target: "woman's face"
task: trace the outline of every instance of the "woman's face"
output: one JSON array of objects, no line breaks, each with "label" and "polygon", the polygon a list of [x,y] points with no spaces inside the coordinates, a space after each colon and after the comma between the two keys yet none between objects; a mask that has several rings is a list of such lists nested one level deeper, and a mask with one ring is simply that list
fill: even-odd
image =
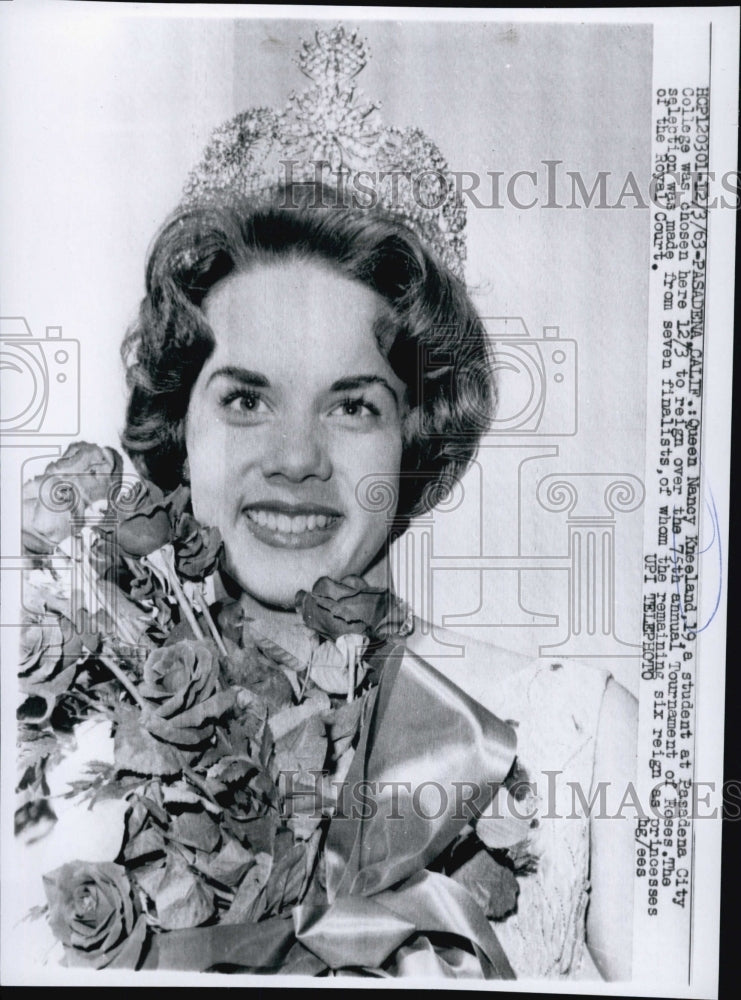
[{"label": "woman's face", "polygon": [[193,387],[186,419],[186,441],[194,514],[202,523],[219,528],[224,540],[229,572],[247,593],[265,604],[292,607],[298,589],[310,589],[319,577],[364,573],[385,544],[391,510],[369,511],[355,497],[359,482],[369,474],[390,484],[398,496],[405,387],[379,350],[374,327],[387,308],[382,298],[370,289],[316,261],[287,261],[259,265],[221,281],[207,296],[203,308],[215,338],[215,347]]}]

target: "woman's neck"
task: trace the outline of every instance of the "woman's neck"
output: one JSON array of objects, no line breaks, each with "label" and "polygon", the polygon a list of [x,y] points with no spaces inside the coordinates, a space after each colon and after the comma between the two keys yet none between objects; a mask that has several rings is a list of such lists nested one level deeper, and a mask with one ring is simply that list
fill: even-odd
[{"label": "woman's neck", "polygon": [[[242,591],[239,596],[239,602],[247,617],[270,621],[276,624],[294,624],[300,620],[294,607],[281,607],[265,604],[246,591]],[[393,583],[388,555],[384,554],[363,573],[363,578],[370,586],[387,588],[393,590]]]}]

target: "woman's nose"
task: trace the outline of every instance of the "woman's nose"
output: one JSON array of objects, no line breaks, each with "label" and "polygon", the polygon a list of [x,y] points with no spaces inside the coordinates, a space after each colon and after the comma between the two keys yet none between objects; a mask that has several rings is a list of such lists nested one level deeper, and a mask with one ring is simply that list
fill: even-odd
[{"label": "woman's nose", "polygon": [[325,481],[331,476],[332,468],[329,455],[320,428],[311,419],[299,418],[294,420],[277,422],[268,438],[262,464],[264,477],[282,476],[293,482],[300,482],[313,477]]}]

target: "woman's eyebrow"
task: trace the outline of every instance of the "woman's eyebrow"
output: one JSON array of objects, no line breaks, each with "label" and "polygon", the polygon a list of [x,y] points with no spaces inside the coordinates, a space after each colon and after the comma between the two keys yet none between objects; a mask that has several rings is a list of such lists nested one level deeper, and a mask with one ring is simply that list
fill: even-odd
[{"label": "woman's eyebrow", "polygon": [[371,385],[378,384],[386,388],[398,404],[399,400],[396,392],[389,382],[381,376],[377,375],[356,375],[343,378],[336,381],[330,386],[330,392],[344,392],[351,391]]},{"label": "woman's eyebrow", "polygon": [[264,375],[238,366],[227,365],[215,370],[211,373],[206,384],[210,384],[216,377],[225,377],[249,386],[263,388],[269,387],[269,381]]}]

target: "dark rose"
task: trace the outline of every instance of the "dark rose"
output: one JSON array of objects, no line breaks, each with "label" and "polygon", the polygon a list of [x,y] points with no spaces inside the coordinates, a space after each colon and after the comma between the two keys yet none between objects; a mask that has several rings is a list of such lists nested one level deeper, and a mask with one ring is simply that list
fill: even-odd
[{"label": "dark rose", "polygon": [[43,877],[49,908],[49,920],[52,931],[64,946],[66,965],[75,967],[106,968],[135,968],[140,958],[147,931],[146,921],[123,868],[113,863],[91,863],[76,861],[62,866]]},{"label": "dark rose", "polygon": [[173,544],[177,569],[181,575],[189,579],[200,580],[214,571],[221,553],[222,541],[218,530],[201,526],[190,511],[190,489],[181,485],[165,496],[153,483],[141,482],[138,496],[129,504],[130,512],[120,518],[114,530],[103,526],[102,530],[110,535],[115,529],[115,541],[119,547],[121,559],[114,560],[113,574],[103,566],[102,575],[111,576],[121,585],[128,586],[132,572],[130,561],[148,555],[167,544]]},{"label": "dark rose", "polygon": [[128,570],[129,578],[127,589],[131,598],[137,602],[146,603],[152,602],[156,597],[166,597],[163,585],[159,579],[148,566],[139,560],[129,557],[125,557],[124,561]]},{"label": "dark rose", "polygon": [[53,676],[61,662],[64,639],[58,619],[52,615],[45,619],[29,619],[24,622],[21,633],[20,656],[18,673],[20,677],[34,677],[39,680],[45,680]]},{"label": "dark rose", "polygon": [[142,483],[139,494],[132,504],[133,510],[119,520],[116,526],[116,540],[124,554],[137,558],[147,555],[171,541],[172,531],[169,509],[170,496],[166,496],[152,483]]},{"label": "dark rose", "polygon": [[387,589],[370,587],[360,576],[346,576],[339,583],[327,577],[320,578],[309,593],[299,590],[296,600],[296,606],[307,626],[322,635],[333,640],[344,634],[355,634],[366,635],[372,638],[381,638],[403,632],[406,616],[404,604]]},{"label": "dark rose", "polygon": [[214,787],[217,799],[223,803],[224,809],[222,820],[223,826],[241,843],[256,852],[265,851],[272,853],[272,843],[278,824],[275,808],[276,788],[271,778],[249,757],[223,756],[216,767],[209,772],[209,785]]},{"label": "dark rose", "polygon": [[201,580],[214,572],[220,558],[222,547],[222,540],[218,529],[202,527],[191,513],[181,513],[174,521],[174,542],[177,570],[183,576],[192,580]]},{"label": "dark rose", "polygon": [[215,649],[209,641],[182,640],[171,645],[154,650],[144,664],[142,682],[138,690],[147,703],[149,710],[142,713],[142,723],[151,734],[168,743],[186,747],[196,747],[209,740],[213,732],[213,722],[235,704],[235,691],[222,689],[219,680],[219,664]]},{"label": "dark rose", "polygon": [[63,617],[45,616],[27,619],[22,628],[19,669],[19,685],[22,692],[28,696],[19,710],[19,717],[40,721],[48,717],[53,710],[58,697],[68,691],[76,676],[78,663],[88,652],[97,649],[98,634],[81,634],[75,631],[71,623]]},{"label": "dark rose", "polygon": [[219,602],[212,606],[211,610],[222,638],[231,640],[238,645],[242,640],[245,621],[245,615],[244,610],[238,601],[227,598],[226,600]]},{"label": "dark rose", "polygon": [[258,697],[274,713],[291,704],[293,700],[291,685],[285,673],[280,666],[269,659],[252,642],[243,649],[228,638],[223,638],[224,642],[229,654],[223,668],[225,678],[228,683],[245,688]]},{"label": "dark rose", "polygon": [[101,632],[109,629],[103,611],[91,616],[85,609],[80,609],[77,614],[78,628],[62,614],[28,618],[23,626],[21,634],[21,658],[18,672],[21,678],[29,678],[35,682],[49,680],[63,667],[71,665],[81,658],[99,649]]},{"label": "dark rose", "polygon": [[72,518],[81,516],[85,509],[93,503],[106,498],[113,487],[120,484],[122,476],[122,457],[112,448],[103,448],[83,442],[77,442],[70,445],[60,459],[49,464],[43,474],[24,484],[22,495],[22,530],[24,549],[28,554],[37,555],[52,553],[58,544],[71,534]]},{"label": "dark rose", "polygon": [[139,560],[126,556],[119,561],[125,572],[119,575],[119,579],[132,600],[145,609],[147,616],[146,628],[147,634],[157,642],[162,642],[170,636],[172,621],[172,608],[161,581],[146,564]]}]

